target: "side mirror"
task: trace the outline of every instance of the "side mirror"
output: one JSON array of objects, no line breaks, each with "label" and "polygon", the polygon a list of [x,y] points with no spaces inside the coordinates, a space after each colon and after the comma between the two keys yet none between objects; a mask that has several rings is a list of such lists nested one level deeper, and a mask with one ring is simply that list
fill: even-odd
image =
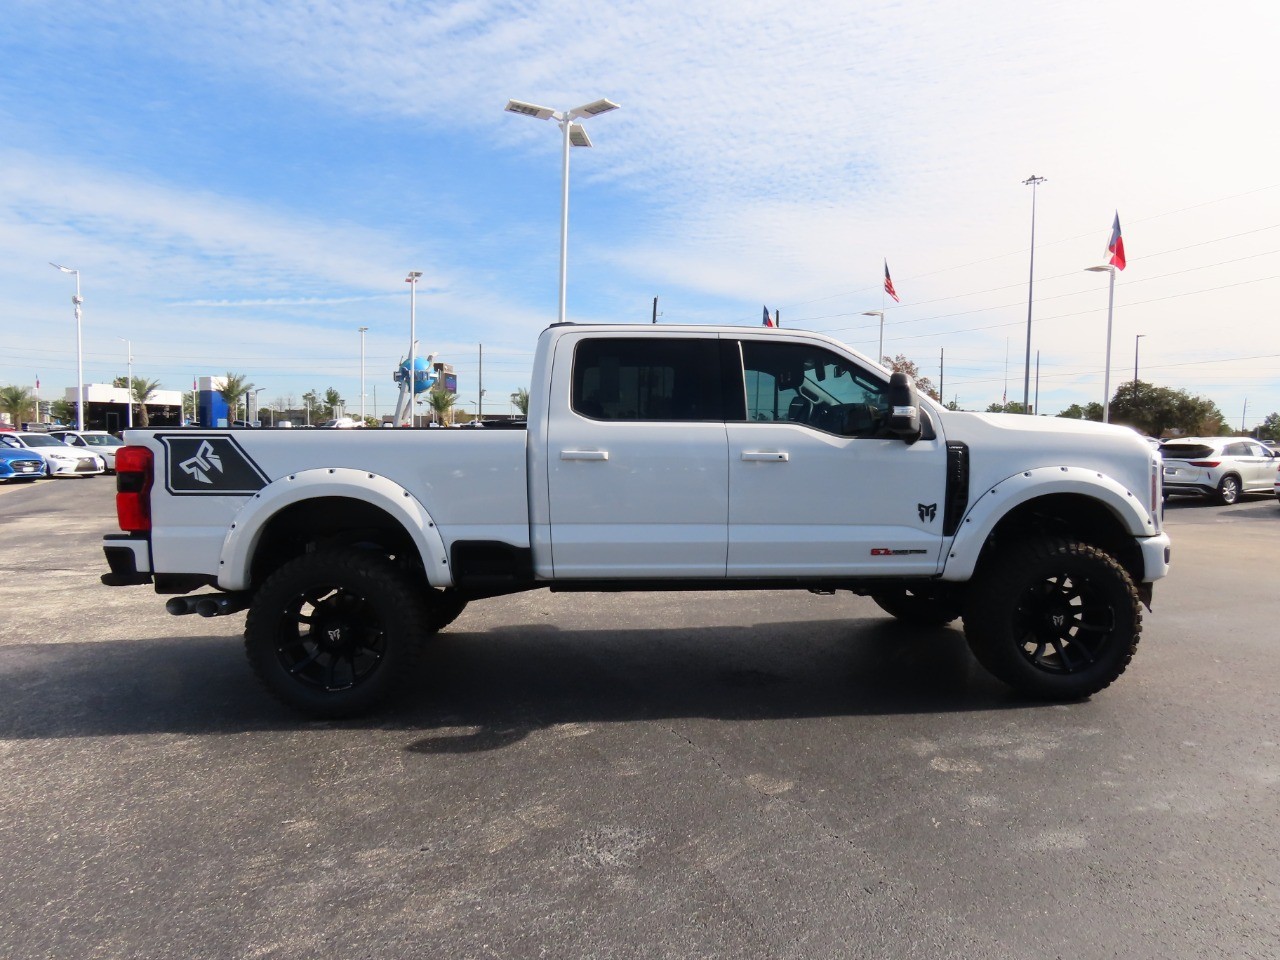
[{"label": "side mirror", "polygon": [[886,426],[889,431],[910,445],[921,437],[921,426],[918,394],[914,381],[905,373],[898,372],[891,375],[888,397],[889,401],[889,408]]}]

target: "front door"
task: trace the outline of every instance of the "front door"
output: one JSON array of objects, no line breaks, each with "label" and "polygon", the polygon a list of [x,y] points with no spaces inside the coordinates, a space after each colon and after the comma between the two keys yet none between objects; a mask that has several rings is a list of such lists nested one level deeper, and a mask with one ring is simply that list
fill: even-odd
[{"label": "front door", "polygon": [[888,385],[879,374],[819,343],[772,342],[767,337],[742,339],[746,418],[728,424],[729,512],[728,576],[737,577],[929,575],[942,569],[946,450],[944,437],[923,438],[912,444],[884,435]]}]

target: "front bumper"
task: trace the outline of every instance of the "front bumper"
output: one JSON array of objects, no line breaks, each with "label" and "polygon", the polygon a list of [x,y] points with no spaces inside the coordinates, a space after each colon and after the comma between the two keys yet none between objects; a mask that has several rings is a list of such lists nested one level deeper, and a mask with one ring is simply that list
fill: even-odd
[{"label": "front bumper", "polygon": [[75,460],[65,460],[49,461],[49,472],[51,476],[77,476],[96,475],[104,473],[103,461],[96,456],[90,457],[82,457]]},{"label": "front bumper", "polygon": [[1147,584],[1167,576],[1169,570],[1171,553],[1171,541],[1167,533],[1163,532],[1154,536],[1139,539],[1143,560],[1143,581]]}]

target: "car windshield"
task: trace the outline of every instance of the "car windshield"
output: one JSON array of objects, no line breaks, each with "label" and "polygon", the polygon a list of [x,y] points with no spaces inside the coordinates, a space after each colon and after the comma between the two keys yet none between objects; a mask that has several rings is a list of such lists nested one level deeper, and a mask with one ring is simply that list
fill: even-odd
[{"label": "car windshield", "polygon": [[107,434],[95,435],[97,434],[84,434],[82,437],[85,443],[90,446],[112,447],[123,446],[123,441],[111,435]]},{"label": "car windshield", "polygon": [[63,447],[67,446],[63,442],[52,437],[40,435],[31,435],[22,437],[24,443],[30,447]]}]

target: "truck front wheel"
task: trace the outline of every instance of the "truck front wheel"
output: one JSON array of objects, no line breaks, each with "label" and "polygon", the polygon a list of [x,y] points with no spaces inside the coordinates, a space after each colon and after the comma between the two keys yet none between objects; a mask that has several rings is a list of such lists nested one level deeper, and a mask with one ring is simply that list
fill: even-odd
[{"label": "truck front wheel", "polygon": [[313,716],[333,718],[354,716],[367,711],[389,696],[396,684],[404,678],[423,638],[427,614],[412,582],[394,563],[376,554],[355,550],[325,550],[300,556],[280,567],[259,589],[249,609],[245,633],[246,654],[256,674],[271,693],[287,705]]},{"label": "truck front wheel", "polygon": [[966,638],[974,655],[987,670],[1025,695],[1050,700],[1078,700],[1105,688],[1124,672],[1136,651],[1142,622],[1139,598],[1129,574],[1115,559],[1093,546],[1065,539],[1047,539],[1016,543],[984,567],[974,581],[965,604],[964,623]]}]

